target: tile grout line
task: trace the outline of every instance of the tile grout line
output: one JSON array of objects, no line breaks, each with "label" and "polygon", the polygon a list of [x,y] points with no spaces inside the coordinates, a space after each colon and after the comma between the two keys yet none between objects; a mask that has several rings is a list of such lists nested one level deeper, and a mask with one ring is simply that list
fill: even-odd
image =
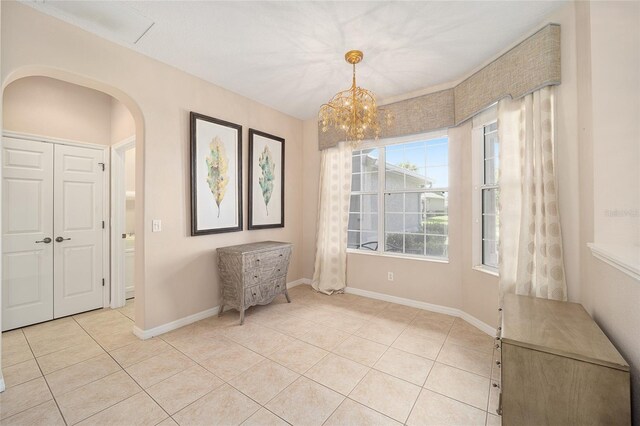
[{"label": "tile grout line", "polygon": [[[394,340],[391,344],[392,345],[388,345],[387,348],[383,354],[379,357],[378,358],[372,367],[367,367],[370,369],[369,370],[361,380],[359,381],[358,382],[351,391],[345,398],[345,399],[349,399],[353,401],[349,396],[362,381],[366,376],[372,369],[377,371],[381,371],[375,368],[375,364],[385,355],[395,342],[400,336],[409,326],[415,319],[417,315],[417,314],[408,322],[400,333]],[[414,402],[405,422],[409,420],[408,419],[416,404],[420,394],[425,389],[424,386],[429,375],[430,374],[433,367],[433,365],[427,376],[427,378],[425,378],[425,383],[424,382],[423,386],[419,386],[420,390],[418,396]],[[451,331],[451,330],[453,327],[455,320],[451,324],[443,342],[440,346],[440,348],[437,355],[436,356],[436,360],[439,355]],[[367,340],[371,341],[375,343],[381,344],[382,343],[369,339],[368,339],[365,337],[358,336],[355,334],[367,325],[365,324],[357,330],[352,333],[347,333],[350,334],[352,336],[358,337]],[[384,308],[383,311],[380,313],[376,315],[371,315],[370,318],[380,318],[387,319],[389,318],[380,317],[380,315],[384,312]],[[416,384],[407,381],[401,378],[392,375],[389,376],[394,377],[407,383],[409,383],[414,385]],[[363,405],[363,406],[368,408],[383,415],[387,417],[384,413],[381,413],[373,408],[366,405]],[[341,356],[339,355],[334,353],[333,350],[334,350],[341,345],[344,341],[343,342],[339,344],[329,352],[337,356]],[[325,387],[327,386],[325,386],[308,377],[303,375],[303,376]],[[326,422],[337,409],[337,408],[335,409],[329,417],[324,421]],[[438,361],[434,360],[430,360],[435,364]],[[448,398],[450,398],[449,396],[443,395],[444,396]],[[389,305],[388,303],[385,308],[386,309]],[[421,357],[421,358],[428,359],[428,358]],[[476,408],[477,410],[477,406],[472,408]],[[462,403],[464,402],[460,401],[458,401]],[[344,340],[346,341],[348,338]],[[470,405],[468,404],[464,403],[467,405]],[[340,394],[339,392],[336,393]],[[391,321],[393,321],[392,318]],[[355,401],[356,403],[358,402],[356,401]],[[487,413],[486,410],[485,413]],[[420,355],[415,355],[418,356]],[[384,373],[387,374],[389,373]],[[332,390],[334,389],[329,389]]]},{"label": "tile grout line", "polygon": [[[245,396],[250,399],[261,407],[263,407],[263,405],[253,399],[238,389],[237,389],[226,380],[216,375],[204,366],[184,352],[175,346],[170,342],[163,339],[163,341],[182,354],[194,362],[199,366],[222,381],[222,385],[219,386],[205,393],[205,394],[181,408],[172,415],[170,415],[171,419],[177,422],[173,417],[175,415],[181,412],[189,407],[212,393],[217,391],[221,388],[226,384],[235,390],[241,393]],[[255,353],[259,355],[265,359],[269,359],[256,352],[255,352],[250,349],[243,346],[245,349]],[[160,383],[184,371],[183,369],[182,371],[175,374],[159,382]],[[240,344],[230,339],[227,339],[232,342],[241,346]],[[250,415],[247,419],[254,415],[259,409]],[[240,373],[241,374],[245,372],[250,368],[254,366],[252,366]],[[225,336],[221,336],[225,338]],[[245,419],[243,422],[247,420]]]},{"label": "tile grout line", "polygon": [[[275,395],[268,401],[263,405],[261,404],[257,401],[253,400],[249,395],[247,395],[239,389],[232,385],[231,383],[227,382],[231,387],[249,398],[253,401],[254,401],[270,412],[275,415],[279,418],[282,418],[275,413],[274,413],[266,407],[266,405],[291,386],[296,382],[302,377],[315,383],[339,395],[344,397],[341,403],[332,412],[327,418],[323,424],[328,420],[344,401],[344,400],[348,399],[348,395],[344,395],[328,387],[323,384],[318,382],[311,378],[306,376],[305,373],[300,374],[296,372],[293,372],[299,375],[298,376],[293,382],[292,382]],[[332,354],[336,356],[341,356],[331,352],[335,349],[341,344],[349,338],[350,337],[348,337],[331,350],[328,350],[312,344],[313,343],[306,342],[300,339],[286,334],[287,333],[281,333],[283,334],[294,339],[303,343],[309,344],[313,346],[321,349],[326,351],[327,353],[321,359],[308,369],[306,370],[308,371],[323,360],[324,358],[330,354]],[[350,336],[354,336],[354,333],[349,333],[343,330],[338,330],[350,335]],[[360,379],[354,388],[363,380],[366,375],[367,374],[364,375],[362,379]],[[272,360],[266,356],[265,358],[277,363],[278,362],[273,360]],[[302,319],[307,321],[311,321],[303,318],[297,317],[298,319]],[[356,332],[366,325],[366,324],[356,330]],[[371,367],[364,366],[366,367],[370,370],[373,368]],[[234,341],[234,342],[243,345],[239,342]],[[286,366],[282,365],[283,367],[289,369]],[[355,362],[356,361],[350,360],[351,361]],[[231,340],[233,341],[233,339],[229,339]],[[250,350],[252,349],[246,348]],[[357,363],[361,365],[363,364]],[[278,363],[280,366],[281,364]],[[255,413],[251,414],[254,415]],[[317,321],[316,324],[318,324]],[[273,352],[274,353],[278,351]],[[309,306],[311,305],[306,305]],[[349,358],[344,358],[347,359]]]},{"label": "tile grout line", "polygon": [[[429,391],[458,402],[466,405],[473,408],[483,411],[488,415],[488,410],[483,410],[468,403],[457,399],[434,390],[427,388],[423,386],[423,389]],[[440,364],[446,365],[449,367],[485,378],[486,380],[486,377],[477,374],[463,369],[440,362]],[[448,332],[444,342],[438,354],[439,355],[442,348],[446,342],[454,326],[455,322],[451,326]],[[491,379],[489,379],[489,386],[491,386]],[[490,394],[487,401],[487,408],[490,396]],[[434,365],[439,361],[435,360]],[[457,346],[465,347],[461,345]],[[431,374],[431,370],[429,374]],[[426,386],[426,379],[425,384]],[[427,379],[428,381],[428,376]],[[415,404],[414,407],[415,409]],[[413,412],[413,407],[412,410]]]},{"label": "tile grout line", "polygon": [[[381,354],[371,367],[368,367],[368,371],[363,376],[354,386],[351,390],[348,395],[345,396],[345,398],[338,407],[336,407],[326,420],[322,423],[324,424],[329,420],[346,399],[348,399],[357,403],[378,413],[386,417],[391,419],[391,418],[385,414],[380,412],[372,407],[370,407],[348,397],[353,393],[353,392],[362,382],[371,371],[375,369],[375,365],[388,351],[391,347],[391,345],[389,345],[385,351]],[[402,331],[394,340],[392,344],[397,340],[404,330],[408,327],[409,323],[408,323]],[[363,328],[367,326],[367,323],[360,328],[356,331],[356,333],[362,329]],[[344,358],[362,365],[356,361],[350,360],[349,358],[343,357]],[[355,337],[359,337],[364,339],[368,341],[368,339],[358,336]],[[340,357],[341,356],[332,352],[331,353],[333,354]],[[378,317],[379,314],[373,317]],[[396,376],[390,375],[394,378]],[[385,308],[385,310],[388,306],[388,304]],[[355,336],[355,333],[351,335]],[[380,342],[376,342],[374,343],[378,343]],[[380,371],[378,370],[376,369],[376,371]],[[401,380],[403,379],[397,378]],[[412,318],[411,323],[413,320]],[[393,420],[395,421],[395,419],[392,419]]]},{"label": "tile grout line", "polygon": [[[167,411],[154,399],[147,393],[145,388],[138,383],[106,349],[106,348],[99,343],[82,325],[74,318],[73,318],[76,322],[91,338],[94,342],[100,346],[103,350],[116,364],[132,381],[138,385],[143,392],[163,410],[168,417],[171,417]],[[81,422],[94,416],[108,409],[113,407],[118,404],[136,395],[141,392],[136,392],[136,393],[113,404],[76,422],[77,423]],[[93,383],[98,381],[113,374],[117,374],[119,372],[115,372],[89,383]],[[129,344],[121,347],[129,346],[137,342],[133,342]],[[118,311],[119,314],[127,318],[125,315]],[[81,387],[76,389],[80,389],[82,386]]]},{"label": "tile grout line", "polygon": [[[69,425],[66,419],[62,413],[60,407],[56,398],[50,387],[49,383],[40,366],[34,353],[30,343],[23,329],[21,329],[22,333],[33,356],[34,361],[35,361],[42,376],[41,376],[45,383],[58,410],[58,412],[66,425]],[[27,411],[24,410],[20,412]]]},{"label": "tile grout line", "polygon": [[441,352],[443,347],[447,340],[455,322],[454,320],[448,330],[447,335],[441,345],[435,360],[433,360],[433,364],[430,369],[420,390],[417,397],[412,406],[407,417],[403,423],[406,425],[414,410],[418,400],[419,400],[420,396],[425,389],[426,384],[429,377],[432,372],[434,367]]},{"label": "tile grout line", "polygon": [[[302,377],[311,381],[339,395],[344,397],[338,407],[332,411],[325,421],[326,422],[344,402],[348,399],[355,401],[349,397],[355,388],[357,388],[367,375],[373,370],[378,371],[385,374],[389,374],[374,367],[379,361],[389,350],[398,339],[409,327],[415,320],[418,315],[415,315],[407,322],[397,320],[393,318],[387,318],[383,316],[385,311],[393,304],[387,303],[381,308],[377,314],[366,314],[363,312],[358,311],[361,315],[366,315],[366,319],[363,319],[362,316],[351,316],[346,313],[343,314],[363,324],[353,331],[349,331],[342,329],[336,329],[339,331],[346,334],[348,336],[334,347],[328,350],[325,348],[303,340],[299,337],[291,335],[283,330],[279,329],[274,325],[264,324],[255,324],[255,326],[262,327],[277,332],[288,339],[291,339],[290,344],[297,342],[319,348],[327,353],[325,354],[302,373],[292,370],[285,365],[269,357],[282,349],[277,349],[267,355],[263,355],[250,348],[244,343],[237,340],[231,339],[223,335],[222,337],[262,357],[263,361],[267,359],[291,371],[298,376],[295,380],[284,388],[268,401],[264,404],[255,401],[259,407],[263,408],[277,417],[282,418],[269,410],[266,405],[283,392]],[[324,360],[328,356],[329,352],[335,356],[343,357],[340,355],[333,352],[347,340],[352,337],[361,338],[374,343],[386,346],[386,348],[378,358],[375,361],[371,367],[363,365],[356,361],[355,362],[367,368],[367,372],[355,385],[351,390],[347,396],[343,395],[305,375],[308,371]],[[367,326],[369,320],[379,319],[402,323],[405,325],[390,345],[385,344],[375,340],[357,335],[357,333]],[[221,380],[223,384],[227,384],[233,389],[246,396],[253,401],[253,399],[235,387],[225,380],[216,375],[204,367],[201,362],[197,361],[186,353],[179,349],[172,343],[158,336],[158,339],[168,344],[168,346],[180,353],[199,366]],[[80,327],[99,347],[103,349],[118,366],[120,370],[125,372],[135,383],[139,385],[135,379],[127,372],[123,366],[118,363],[112,355],[106,350],[104,346],[97,342],[93,335],[86,330],[76,319],[75,317],[71,317]],[[302,302],[300,303],[305,307],[311,309],[319,309],[332,314],[338,315],[344,313],[329,309],[324,309],[324,305],[313,303],[309,304]],[[311,322],[317,324],[325,324],[320,321],[309,320],[294,314],[293,315],[276,311],[275,313],[282,315],[294,320]],[[420,391],[413,405],[405,422],[407,421],[413,411],[418,398],[425,388],[424,386],[432,371],[432,367],[425,378],[425,383],[420,387]],[[444,341],[441,345],[435,358],[434,363],[435,364],[453,328],[455,320],[450,327]],[[190,406],[196,402],[219,389],[222,385],[214,389],[182,408],[178,412],[183,410]],[[140,387],[156,404],[160,406],[168,417],[175,421],[173,415],[169,415],[167,411],[141,386]],[[491,385],[493,381],[492,376],[489,380],[489,395],[487,401],[487,410],[481,410],[486,412],[485,421],[488,419],[488,406],[490,399]],[[21,331],[28,344],[34,360],[35,360],[42,375],[42,370],[24,333],[24,331]],[[483,377],[483,376],[477,374],[457,367],[442,363],[443,364],[453,368]],[[169,376],[157,383],[160,383],[171,378],[186,370],[186,369]],[[390,376],[407,383],[415,385],[415,383],[409,382],[390,373]],[[388,418],[390,417],[385,414],[380,412],[366,405],[362,405]],[[119,401],[111,406],[97,412],[88,417],[89,418],[123,401]],[[477,409],[478,408],[457,400],[446,395],[443,396]],[[334,308],[347,309],[347,307],[338,305],[325,305]],[[57,403],[57,399],[48,387],[54,401],[58,407],[59,412],[62,413]],[[408,352],[408,353],[424,359],[430,359]],[[127,319],[132,319],[120,312],[118,313]],[[246,418],[248,419],[253,416],[259,409]],[[135,342],[122,346],[122,348],[129,346]],[[134,365],[147,360],[145,359],[131,365]],[[458,345],[466,349],[472,349],[462,345]],[[406,352],[400,349],[394,348],[402,352]],[[248,369],[239,374],[244,374]],[[49,384],[43,374],[46,383]],[[431,391],[441,395],[439,392]],[[119,347],[113,350],[121,349]],[[77,363],[71,364],[76,366]],[[363,311],[367,311],[366,307]],[[63,415],[63,420],[66,422]]]},{"label": "tile grout line", "polygon": [[[387,348],[383,354],[379,357],[378,358],[374,364],[377,363],[392,346],[395,342],[400,336],[409,326],[415,319],[417,317],[417,313],[405,326],[400,334],[394,340],[391,345],[384,345],[388,347]],[[366,322],[363,326],[351,333],[339,329],[339,331],[342,331],[352,336],[358,337],[378,344],[382,344],[382,343],[363,337],[357,335],[355,334],[367,325]],[[454,320],[449,327],[447,334],[443,342],[440,346],[440,350],[439,348],[438,353],[436,356],[436,360],[439,355],[452,329],[455,322],[455,318]],[[420,393],[425,389],[429,391],[432,391],[429,389],[424,388],[424,384],[421,386],[416,385],[403,379],[390,374],[390,376],[400,380],[407,383],[412,384],[419,387],[420,389],[418,396],[419,398]],[[379,313],[376,315],[369,315],[369,319],[378,318],[386,319],[389,320],[393,321],[393,319],[385,318],[380,316],[384,311],[390,304],[387,304],[383,310]],[[300,375],[320,385],[341,395],[340,393],[335,391],[332,389],[328,388],[324,385],[321,383],[317,382],[311,378],[307,377],[304,374]],[[354,401],[353,399],[349,398],[349,396],[353,391],[362,381],[366,375],[366,373],[361,380],[356,384],[349,394],[344,398]],[[333,351],[348,339],[350,338],[348,336],[346,339],[342,341],[342,342],[332,349],[327,352],[329,352],[334,355],[339,356],[341,355],[339,355],[333,352]],[[298,340],[304,343],[307,343],[325,350],[327,349],[323,348],[322,348],[316,345],[311,344],[313,343],[306,342],[300,339],[286,334],[287,333],[281,333]],[[445,395],[440,394],[443,396],[459,402],[474,408],[477,409],[479,408],[472,406],[468,404]],[[373,370],[379,371],[385,374],[389,374],[376,369],[373,365],[372,367],[365,366],[370,370],[367,373],[368,375],[371,370]],[[366,405],[362,405],[385,416],[385,417],[389,417],[387,415],[376,410]],[[414,408],[418,398],[416,398],[416,400],[413,405],[406,420],[407,422],[410,415]],[[472,374],[476,374],[465,370],[453,366],[449,366]],[[286,387],[280,392],[279,393],[275,395],[277,396],[278,395],[294,383],[296,382],[294,381],[293,383]],[[428,378],[428,377],[431,372],[433,367],[432,367],[429,372],[427,376],[427,378],[425,378],[425,385]],[[421,357],[422,358],[427,359],[431,361],[435,364],[438,361],[434,360],[430,360],[429,358]],[[275,328],[269,326],[268,325],[264,325],[264,327],[265,327],[273,329]],[[298,319],[302,319],[308,321],[310,321],[305,319],[306,318],[297,317]],[[312,307],[316,307],[318,306],[310,305],[305,305],[308,306]],[[327,419],[331,417],[335,411],[335,409],[330,416]],[[488,412],[485,410],[480,410],[486,413]],[[404,353],[405,351],[400,350]],[[354,361],[347,358],[345,358],[351,360],[349,361]],[[241,344],[242,343],[236,342],[237,343]],[[461,346],[465,348],[467,347],[463,346]],[[412,354],[418,356],[420,355]],[[238,391],[242,393],[239,389]],[[315,366],[317,363],[313,365]],[[357,363],[361,365],[363,364]],[[229,385],[233,387],[231,384]],[[357,319],[361,320],[360,318]],[[280,331],[276,329],[275,329],[275,330]],[[234,389],[236,389],[235,386]],[[323,308],[318,308],[321,309]],[[356,317],[351,317],[354,318]],[[460,346],[462,345],[457,345]],[[411,352],[406,352],[409,353]],[[326,354],[325,357],[327,356]],[[319,360],[318,363],[320,362]],[[483,377],[485,376],[480,376]],[[296,381],[298,380],[297,378]]]},{"label": "tile grout line", "polygon": [[[407,422],[418,400],[423,388],[421,385],[417,396],[410,409],[404,422],[401,423],[405,424]],[[406,326],[403,330],[396,338],[382,356],[384,356],[392,346],[400,337],[409,326],[410,324],[414,322],[416,317],[417,317],[417,312],[416,314]],[[425,376],[425,382],[422,384],[426,383],[426,381],[433,367],[433,365],[432,365],[428,373],[426,378]],[[433,361],[435,365],[435,360],[433,360]],[[445,343],[441,344],[444,345],[444,344]]]}]

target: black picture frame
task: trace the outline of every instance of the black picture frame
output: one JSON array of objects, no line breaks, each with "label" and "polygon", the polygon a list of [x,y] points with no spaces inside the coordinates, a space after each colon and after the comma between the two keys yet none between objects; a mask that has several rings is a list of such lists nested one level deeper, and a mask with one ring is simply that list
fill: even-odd
[{"label": "black picture frame", "polygon": [[[191,236],[243,231],[242,184],[242,126],[237,124],[190,111],[190,146],[191,232]],[[201,144],[213,144],[215,138],[220,138],[216,146],[219,154],[219,144],[224,148],[222,158],[229,155],[224,147],[234,147],[235,158],[227,158],[227,169],[232,163],[235,167],[237,173],[227,172],[228,181],[224,187],[223,197],[219,204],[208,182],[210,175],[207,158],[202,155],[205,148]],[[222,203],[230,193],[237,199],[230,203],[228,197],[224,209],[224,218],[227,222],[231,217],[236,219],[229,227],[220,220],[221,227],[215,226],[216,219],[220,219]],[[233,183],[234,178],[237,190],[227,193],[229,183]],[[217,206],[217,218],[212,218],[211,215]],[[236,207],[234,216],[228,209]],[[211,198],[209,202],[205,203],[202,198]],[[214,224],[206,225],[205,221]],[[225,181],[221,177],[218,182]],[[207,175],[202,174],[206,171]]]},{"label": "black picture frame", "polygon": [[[285,139],[265,132],[250,128],[249,131],[249,152],[248,215],[248,229],[253,230],[275,228],[284,228],[285,222]],[[254,164],[258,163],[259,159],[263,152],[257,152],[261,148],[255,149],[256,145],[260,144],[264,145],[265,139],[272,148],[279,145],[278,154],[274,156],[275,160],[275,170],[274,189],[279,190],[276,198],[281,198],[275,202],[280,209],[275,209],[279,215],[273,221],[265,220],[262,209],[266,210],[268,216],[268,210],[271,200],[265,203],[264,192],[260,198],[255,196],[254,191],[259,183],[261,175],[264,177],[264,171],[260,170],[258,173],[254,174]]]}]

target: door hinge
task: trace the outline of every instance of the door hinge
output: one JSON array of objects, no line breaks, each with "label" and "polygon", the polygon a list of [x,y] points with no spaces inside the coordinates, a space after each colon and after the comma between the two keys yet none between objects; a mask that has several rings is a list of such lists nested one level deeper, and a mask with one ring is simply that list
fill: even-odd
[{"label": "door hinge", "polygon": [[102,221],[102,229],[105,229],[105,221]]},{"label": "door hinge", "polygon": [[104,288],[105,284],[105,280],[103,277],[102,281],[102,285]]},{"label": "door hinge", "polygon": [[105,170],[105,163],[99,162],[101,163],[97,163],[101,166],[103,173]]}]

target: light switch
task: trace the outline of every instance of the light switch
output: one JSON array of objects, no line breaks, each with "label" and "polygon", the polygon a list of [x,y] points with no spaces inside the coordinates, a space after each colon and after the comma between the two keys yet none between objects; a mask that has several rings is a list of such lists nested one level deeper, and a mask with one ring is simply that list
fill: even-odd
[{"label": "light switch", "polygon": [[152,232],[161,232],[162,228],[161,224],[161,220],[157,219],[153,220],[152,221]]}]

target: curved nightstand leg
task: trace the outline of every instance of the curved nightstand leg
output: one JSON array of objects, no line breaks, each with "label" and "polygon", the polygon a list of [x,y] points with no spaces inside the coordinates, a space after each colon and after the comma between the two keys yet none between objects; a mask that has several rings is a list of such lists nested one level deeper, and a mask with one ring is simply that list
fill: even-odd
[{"label": "curved nightstand leg", "polygon": [[242,309],[240,311],[240,325],[243,325],[244,321],[245,311],[246,310]]},{"label": "curved nightstand leg", "polygon": [[288,290],[285,290],[284,294],[285,294],[286,299],[288,303],[292,303],[291,302],[290,298],[288,294]]},{"label": "curved nightstand leg", "polygon": [[224,304],[221,304],[220,307],[218,315],[218,317],[221,317],[223,315],[224,309]]}]

